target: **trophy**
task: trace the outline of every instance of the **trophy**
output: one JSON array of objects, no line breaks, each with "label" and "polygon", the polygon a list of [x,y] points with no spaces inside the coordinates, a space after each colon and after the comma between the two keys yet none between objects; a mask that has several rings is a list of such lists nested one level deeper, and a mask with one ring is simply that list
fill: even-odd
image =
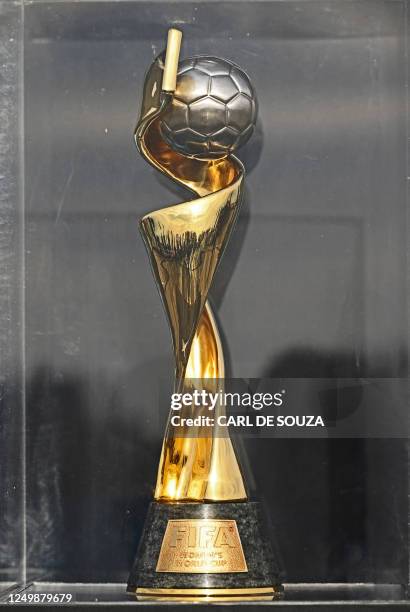
[{"label": "trophy", "polygon": [[[201,386],[210,389],[220,388],[225,375],[223,350],[217,323],[207,297],[216,271],[239,211],[244,178],[244,167],[233,153],[250,138],[256,122],[257,108],[255,93],[247,75],[233,62],[209,56],[199,56],[179,61],[182,33],[172,28],[168,33],[167,50],[156,58],[146,75],[140,120],[135,131],[135,140],[140,153],[154,168],[191,192],[193,199],[150,212],[140,220],[140,227],[171,329],[175,361],[175,391],[181,392]],[[269,600],[279,597],[282,591],[278,570],[263,521],[260,504],[250,500],[231,439],[214,425],[184,426],[175,429],[170,418],[165,432],[154,497],[149,510],[134,565],[129,578],[127,590],[143,600],[182,601],[216,601]],[[198,408],[184,407],[179,415],[200,414],[207,406]],[[224,406],[218,405],[214,414],[223,414]]]}]

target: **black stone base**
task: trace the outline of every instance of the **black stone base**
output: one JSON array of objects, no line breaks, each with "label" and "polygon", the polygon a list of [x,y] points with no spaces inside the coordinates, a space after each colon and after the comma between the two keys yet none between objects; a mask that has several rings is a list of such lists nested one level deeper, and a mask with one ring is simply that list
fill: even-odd
[{"label": "black stone base", "polygon": [[[279,578],[279,570],[270,545],[268,532],[263,521],[259,502],[193,503],[163,503],[153,502],[150,506],[134,565],[129,578],[127,591],[142,599],[185,601],[213,600],[220,601],[272,599],[280,596],[282,589]],[[164,536],[168,521],[174,519],[230,519],[236,522],[248,571],[216,573],[157,572],[156,569]]]}]

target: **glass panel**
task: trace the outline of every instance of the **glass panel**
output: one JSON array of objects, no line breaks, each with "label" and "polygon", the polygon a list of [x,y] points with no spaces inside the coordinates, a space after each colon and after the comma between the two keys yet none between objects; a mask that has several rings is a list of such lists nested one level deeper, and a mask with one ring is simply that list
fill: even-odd
[{"label": "glass panel", "polygon": [[[350,2],[32,2],[25,7],[26,250],[27,398],[27,530],[29,577],[69,581],[126,581],[154,484],[161,439],[156,429],[158,379],[172,379],[171,339],[137,227],[137,219],[150,210],[186,199],[184,193],[147,166],[134,149],[132,134],[140,104],[145,70],[164,45],[166,30],[173,23],[184,30],[183,56],[211,53],[235,61],[249,73],[259,97],[259,121],[256,134],[240,154],[247,169],[245,203],[216,279],[211,294],[224,334],[231,375],[241,377],[398,377],[407,375],[406,312],[406,231],[405,2]],[[286,582],[338,582],[407,583],[406,441],[398,440],[273,440],[244,441],[258,494],[265,499],[276,531]]]},{"label": "glass panel", "polygon": [[1,55],[0,98],[0,489],[1,493],[0,510],[0,592],[11,584],[24,578],[24,566],[25,543],[23,526],[25,521],[24,502],[24,404],[25,400],[22,379],[24,369],[23,350],[24,321],[23,308],[23,250],[22,246],[23,230],[22,206],[24,191],[24,183],[22,157],[22,139],[21,102],[22,98],[21,9],[16,3],[0,2],[0,43]]}]

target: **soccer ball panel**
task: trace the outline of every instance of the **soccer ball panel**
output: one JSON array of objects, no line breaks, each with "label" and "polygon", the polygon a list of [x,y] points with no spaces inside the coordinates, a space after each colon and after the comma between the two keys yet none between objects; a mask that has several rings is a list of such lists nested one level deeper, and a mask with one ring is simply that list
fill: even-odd
[{"label": "soccer ball panel", "polygon": [[231,78],[235,83],[239,91],[247,95],[253,99],[254,95],[249,79],[245,73],[236,67],[233,67],[231,71]]},{"label": "soccer ball panel", "polygon": [[175,99],[184,102],[188,104],[207,95],[209,87],[209,76],[194,69],[192,69],[181,75],[177,80],[177,86],[174,95]]},{"label": "soccer ball panel", "polygon": [[229,62],[217,58],[209,57],[201,57],[196,60],[195,64],[195,68],[204,73],[210,76],[227,76],[230,74],[231,66],[232,66]]},{"label": "soccer ball panel", "polygon": [[246,96],[240,94],[227,104],[227,124],[235,128],[239,131],[245,130],[248,126],[252,117],[252,101]]},{"label": "soccer ball panel", "polygon": [[203,155],[207,153],[209,149],[208,142],[207,138],[199,134],[188,128],[173,134],[173,142],[175,147],[178,151],[184,153],[188,147],[191,155]]},{"label": "soccer ball panel", "polygon": [[205,97],[193,103],[189,107],[189,126],[199,133],[208,136],[221,129],[225,126],[226,120],[226,112],[225,105],[221,102],[209,97]]},{"label": "soccer ball panel", "polygon": [[165,124],[166,124],[170,131],[175,131],[183,129],[188,125],[188,105],[178,100],[174,100],[172,106],[168,108],[164,115],[162,119]]},{"label": "soccer ball panel", "polygon": [[249,139],[253,133],[254,129],[254,125],[250,125],[246,130],[240,133],[238,137],[234,146],[234,148],[238,148],[244,145]]},{"label": "soccer ball panel", "polygon": [[193,59],[188,59],[182,60],[179,64],[177,75],[180,76],[184,73],[193,68],[194,68],[195,62],[195,58],[191,58]]},{"label": "soccer ball panel", "polygon": [[211,96],[224,102],[228,101],[232,98],[239,93],[239,91],[235,83],[230,76],[213,76],[211,79],[210,89],[209,92]]},{"label": "soccer ball panel", "polygon": [[210,150],[218,150],[222,152],[228,153],[234,146],[237,141],[239,134],[235,131],[229,128],[223,128],[223,129],[214,134],[213,135],[210,140]]}]

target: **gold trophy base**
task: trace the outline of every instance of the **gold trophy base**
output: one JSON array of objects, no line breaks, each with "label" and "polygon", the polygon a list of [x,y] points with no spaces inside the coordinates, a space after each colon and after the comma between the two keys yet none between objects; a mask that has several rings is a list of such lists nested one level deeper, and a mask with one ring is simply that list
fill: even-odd
[{"label": "gold trophy base", "polygon": [[143,588],[141,587],[137,588],[135,593],[138,600],[144,601],[190,602],[235,602],[244,601],[269,601],[282,598],[283,587],[279,586],[271,587],[247,588],[211,589],[204,588],[192,589],[179,589]]}]

